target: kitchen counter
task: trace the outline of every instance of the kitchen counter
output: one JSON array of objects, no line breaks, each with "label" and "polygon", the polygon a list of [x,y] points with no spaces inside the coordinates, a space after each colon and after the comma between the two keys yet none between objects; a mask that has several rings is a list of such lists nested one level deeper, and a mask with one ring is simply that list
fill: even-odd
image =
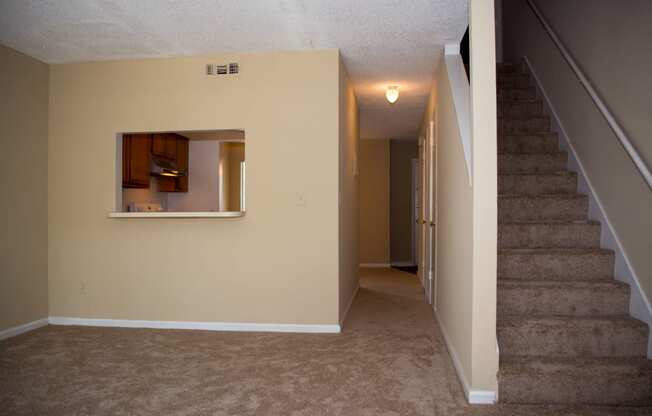
[{"label": "kitchen counter", "polygon": [[109,218],[237,218],[245,216],[245,212],[235,211],[229,212],[110,212],[108,215]]}]

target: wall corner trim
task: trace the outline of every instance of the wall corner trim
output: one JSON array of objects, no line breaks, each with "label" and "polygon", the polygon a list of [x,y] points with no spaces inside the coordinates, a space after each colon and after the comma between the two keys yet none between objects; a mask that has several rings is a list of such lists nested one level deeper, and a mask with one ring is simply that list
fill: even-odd
[{"label": "wall corner trim", "polygon": [[359,280],[350,298],[342,316],[340,319],[340,328],[342,328],[348,314],[351,308],[360,288]]},{"label": "wall corner trim", "polygon": [[446,331],[441,322],[437,313],[434,314],[434,315],[441,333],[442,333],[446,346],[463,389],[465,395],[469,404],[473,404],[480,405],[485,404],[489,405],[497,403],[497,392],[486,390],[472,390],[463,372],[461,363]]},{"label": "wall corner trim", "polygon": [[37,320],[24,324],[10,328],[0,331],[0,340],[2,340],[16,336],[42,327],[48,325],[49,321],[48,318],[42,318],[44,319]]},{"label": "wall corner trim", "polygon": [[261,323],[206,322],[172,321],[132,320],[102,319],[95,319],[72,317],[49,317],[49,323],[53,325],[87,326],[106,327],[141,328],[160,329],[177,329],[219,331],[258,332],[312,333],[341,333],[341,326],[338,324],[285,324]]}]

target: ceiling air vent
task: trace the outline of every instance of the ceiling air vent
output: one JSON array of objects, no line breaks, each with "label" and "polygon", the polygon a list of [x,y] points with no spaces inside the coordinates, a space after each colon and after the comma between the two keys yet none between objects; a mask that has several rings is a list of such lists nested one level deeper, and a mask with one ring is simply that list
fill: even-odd
[{"label": "ceiling air vent", "polygon": [[227,70],[228,70],[227,65],[217,65],[216,68],[216,74],[219,75],[224,75],[228,73]]},{"label": "ceiling air vent", "polygon": [[239,73],[239,63],[231,63],[227,64],[206,64],[206,75],[211,76],[230,75],[234,75]]}]

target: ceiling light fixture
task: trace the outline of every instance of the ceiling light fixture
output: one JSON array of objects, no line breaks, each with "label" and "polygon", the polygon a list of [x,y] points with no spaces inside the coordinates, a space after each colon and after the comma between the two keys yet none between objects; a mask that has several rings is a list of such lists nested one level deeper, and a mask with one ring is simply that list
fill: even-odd
[{"label": "ceiling light fixture", "polygon": [[398,100],[399,96],[398,86],[388,86],[385,94],[387,99],[390,104],[393,104]]}]

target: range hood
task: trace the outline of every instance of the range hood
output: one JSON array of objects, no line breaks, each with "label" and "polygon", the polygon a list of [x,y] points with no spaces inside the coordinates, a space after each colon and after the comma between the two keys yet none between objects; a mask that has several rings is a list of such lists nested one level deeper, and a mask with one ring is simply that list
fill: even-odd
[{"label": "range hood", "polygon": [[179,170],[175,163],[164,159],[157,158],[153,158],[152,161],[151,176],[160,177],[181,177],[186,176],[187,172],[184,170]]}]

